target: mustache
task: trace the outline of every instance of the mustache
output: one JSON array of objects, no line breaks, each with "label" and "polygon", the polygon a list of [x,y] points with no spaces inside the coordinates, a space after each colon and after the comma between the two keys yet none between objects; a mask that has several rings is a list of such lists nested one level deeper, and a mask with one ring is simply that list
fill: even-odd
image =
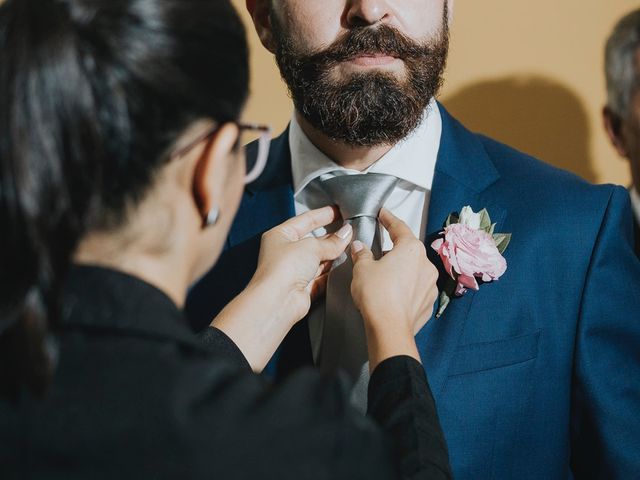
[{"label": "mustache", "polygon": [[420,59],[433,53],[431,43],[425,45],[412,40],[395,28],[387,25],[382,25],[375,27],[357,27],[346,32],[325,49],[307,56],[305,60],[317,65],[331,65],[354,59],[359,56],[368,55],[380,55],[396,57],[403,60]]}]

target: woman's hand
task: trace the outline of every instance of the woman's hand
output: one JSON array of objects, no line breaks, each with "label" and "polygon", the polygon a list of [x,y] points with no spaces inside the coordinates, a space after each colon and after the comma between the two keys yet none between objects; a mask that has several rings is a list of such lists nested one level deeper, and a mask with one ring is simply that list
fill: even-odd
[{"label": "woman's hand", "polygon": [[263,234],[257,269],[249,286],[264,286],[268,288],[272,296],[277,297],[282,308],[278,313],[286,322],[291,327],[308,313],[312,301],[325,292],[327,277],[333,261],[339,257],[348,246],[352,235],[352,227],[348,223],[335,233],[319,238],[309,236],[310,233],[335,221],[339,216],[336,209],[331,206],[311,211],[293,218]]},{"label": "woman's hand", "polygon": [[352,235],[352,228],[348,223],[335,233],[316,238],[308,235],[315,230],[328,225],[340,217],[336,209],[331,206],[307,212],[291,219],[265,233],[262,238],[257,270],[246,289],[228,305],[212,322],[213,326],[225,332],[236,344],[256,371],[262,370],[293,325],[308,313],[312,301],[324,292],[331,263],[342,254],[348,246]]},{"label": "woman's hand", "polygon": [[379,260],[374,260],[371,251],[358,241],[354,242],[352,249],[354,268],[351,289],[354,302],[364,318],[368,342],[371,371],[382,361],[395,355],[408,355],[420,360],[415,343],[414,335],[426,324],[431,315],[438,292],[437,287],[438,271],[428,259],[424,244],[415,237],[407,225],[384,208],[380,213],[379,220],[389,233],[394,244],[394,248]]}]

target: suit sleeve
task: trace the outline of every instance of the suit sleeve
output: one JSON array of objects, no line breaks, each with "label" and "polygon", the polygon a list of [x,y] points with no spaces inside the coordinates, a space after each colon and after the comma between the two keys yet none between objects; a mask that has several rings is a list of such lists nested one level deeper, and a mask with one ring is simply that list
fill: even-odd
[{"label": "suit sleeve", "polygon": [[575,347],[571,428],[572,438],[572,466],[576,478],[622,479],[636,478],[640,469],[640,263],[633,250],[632,216],[627,192],[619,187],[614,187],[593,251],[583,292]]}]

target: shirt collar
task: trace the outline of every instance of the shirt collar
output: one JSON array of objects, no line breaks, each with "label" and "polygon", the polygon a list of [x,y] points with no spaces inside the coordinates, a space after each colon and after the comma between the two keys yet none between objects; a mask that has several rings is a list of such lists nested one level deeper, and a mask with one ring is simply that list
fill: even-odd
[{"label": "shirt collar", "polygon": [[[406,138],[398,143],[387,153],[365,171],[365,173],[381,173],[395,176],[420,188],[427,190],[431,190],[442,130],[442,120],[436,100],[432,99],[427,108],[423,119],[417,128]],[[337,171],[343,171],[347,173],[363,173],[346,169],[340,166],[319,150],[307,137],[294,115],[290,123],[289,136],[294,193],[295,197],[313,180],[326,173]]]},{"label": "shirt collar", "polygon": [[640,196],[638,192],[635,188],[636,187],[632,187],[630,190],[630,194],[632,206],[634,213],[636,221],[636,223],[640,225]]}]

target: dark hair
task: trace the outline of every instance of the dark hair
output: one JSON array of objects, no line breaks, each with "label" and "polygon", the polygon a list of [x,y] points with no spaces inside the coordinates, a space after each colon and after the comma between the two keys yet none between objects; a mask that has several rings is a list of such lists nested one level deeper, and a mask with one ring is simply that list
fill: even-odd
[{"label": "dark hair", "polygon": [[127,207],[142,199],[156,172],[167,159],[166,153],[181,133],[197,119],[211,119],[220,123],[238,119],[248,92],[248,53],[243,25],[228,0],[8,0],[0,8],[0,267],[0,395],[13,397],[26,388],[35,393],[43,393],[50,379],[53,364],[48,339],[59,323],[61,291],[74,249],[87,229],[110,229],[122,222]]}]

